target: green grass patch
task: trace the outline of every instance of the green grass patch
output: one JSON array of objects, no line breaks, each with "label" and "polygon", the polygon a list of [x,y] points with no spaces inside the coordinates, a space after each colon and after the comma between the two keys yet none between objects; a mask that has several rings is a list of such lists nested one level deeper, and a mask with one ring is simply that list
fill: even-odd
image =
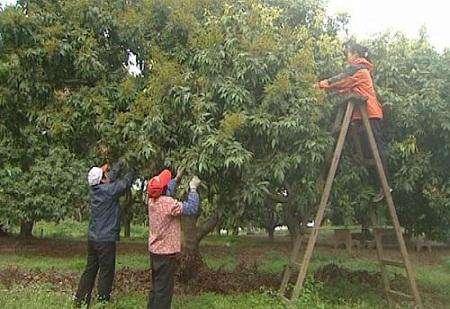
[{"label": "green grass patch", "polygon": [[52,269],[56,269],[59,271],[80,271],[85,268],[86,258],[79,256],[67,258],[60,258],[44,256],[37,256],[30,254],[15,254],[13,255],[0,255],[0,269],[5,268],[10,266],[14,266],[18,267],[22,269],[31,270],[40,270],[42,271]]},{"label": "green grass patch", "polygon": [[204,255],[203,257],[204,261],[208,267],[214,270],[216,270],[220,269],[230,271],[234,270],[237,266],[238,264],[238,260],[233,256],[220,256],[220,257],[209,255]]},{"label": "green grass patch", "polygon": [[[6,255],[0,254],[0,269],[1,269],[11,266],[15,266],[27,270],[39,270],[43,271],[51,269],[57,269],[58,271],[81,272],[84,268],[86,264],[86,256],[84,255],[67,257],[60,257],[38,256],[30,254],[12,254]],[[125,267],[133,269],[148,269],[150,264],[148,255],[117,255],[116,264],[116,269],[118,270]]]},{"label": "green grass patch", "polygon": [[58,239],[81,239],[87,237],[88,223],[87,221],[81,222],[69,219],[67,219],[64,221],[59,223],[40,221],[36,222],[33,231],[33,236],[42,238],[42,237]]},{"label": "green grass patch", "polygon": [[220,235],[222,236],[216,235],[208,235],[201,241],[201,245],[204,246],[223,246],[230,247],[234,246],[239,243],[242,242],[243,238],[238,236],[228,235],[230,236]]},{"label": "green grass patch", "polygon": [[[275,291],[260,291],[250,293],[226,295],[211,293],[206,293],[196,296],[175,296],[173,302],[172,308],[177,309],[246,309],[250,308],[261,309],[269,308],[274,309],[281,309],[286,308],[276,295]],[[23,309],[27,308],[40,309],[72,308],[72,297],[71,293],[57,292],[53,291],[50,285],[44,285],[40,286],[30,287],[25,288],[19,287],[15,287],[9,290],[2,290],[0,287],[0,308]],[[341,297],[333,300],[332,303],[328,298],[332,294],[326,295],[328,292],[319,286],[307,285],[303,295],[295,304],[295,308],[379,308],[376,302],[371,302],[367,300],[363,300],[361,294],[356,301],[349,301]],[[109,304],[105,305],[94,302],[91,308],[102,308],[106,309],[113,308],[145,308],[147,303],[147,295],[143,293],[132,293],[125,295],[116,295]]]},{"label": "green grass patch", "polygon": [[281,273],[283,270],[288,261],[288,257],[284,255],[277,251],[268,251],[259,259],[258,263],[258,267],[261,271],[265,272],[276,273]]},{"label": "green grass patch", "polygon": [[[72,219],[67,219],[58,223],[54,222],[36,221],[33,230],[33,236],[39,238],[48,238],[68,240],[83,240],[87,238],[88,226],[89,222],[87,221],[80,222]],[[137,240],[141,241],[148,238],[148,227],[144,225],[132,224],[131,227],[131,240]],[[18,236],[19,232],[19,226],[11,226],[9,231]],[[123,227],[122,225],[121,237],[123,238]]]},{"label": "green grass patch", "polygon": [[71,308],[71,298],[69,294],[52,291],[50,285],[42,285],[42,286],[22,288],[24,287],[15,287],[8,290],[0,289],[0,308],[17,309],[24,309],[29,308],[38,309],[67,308]]}]

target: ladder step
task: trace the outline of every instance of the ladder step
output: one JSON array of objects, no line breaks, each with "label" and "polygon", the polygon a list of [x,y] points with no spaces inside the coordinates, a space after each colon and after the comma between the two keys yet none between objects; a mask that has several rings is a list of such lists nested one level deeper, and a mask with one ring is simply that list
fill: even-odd
[{"label": "ladder step", "polygon": [[280,299],[288,305],[290,305],[292,301],[283,295],[280,295]]},{"label": "ladder step", "polygon": [[363,163],[368,166],[376,166],[376,163],[374,159],[363,159]]},{"label": "ladder step", "polygon": [[413,296],[406,294],[405,293],[393,290],[389,290],[389,293],[396,296],[402,297],[408,299],[413,299]]},{"label": "ladder step", "polygon": [[388,225],[373,225],[369,228],[381,230],[394,230],[396,229],[392,226]]},{"label": "ladder step", "polygon": [[381,259],[381,262],[386,265],[394,266],[399,267],[405,267],[405,264],[403,262],[390,260],[385,259]]}]

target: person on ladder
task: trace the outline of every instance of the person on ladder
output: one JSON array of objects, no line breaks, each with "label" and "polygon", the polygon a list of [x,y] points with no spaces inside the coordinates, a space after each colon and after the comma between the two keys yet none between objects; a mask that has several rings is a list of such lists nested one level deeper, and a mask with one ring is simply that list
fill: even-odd
[{"label": "person on ladder", "polygon": [[[350,42],[345,45],[345,51],[349,65],[344,72],[337,75],[331,78],[323,80],[316,84],[316,88],[334,91],[341,95],[350,95],[360,97],[366,102],[366,109],[376,142],[386,176],[388,177],[387,161],[385,150],[385,142],[382,135],[381,128],[381,122],[383,118],[383,112],[382,107],[377,98],[371,74],[374,67],[369,57],[369,52],[367,48],[355,42]],[[352,122],[359,127],[361,127],[361,113],[357,107],[352,116]],[[380,185],[379,193],[373,198],[373,202],[377,203],[384,199],[384,193]],[[364,136],[363,143],[366,153],[370,153],[367,132]]]}]

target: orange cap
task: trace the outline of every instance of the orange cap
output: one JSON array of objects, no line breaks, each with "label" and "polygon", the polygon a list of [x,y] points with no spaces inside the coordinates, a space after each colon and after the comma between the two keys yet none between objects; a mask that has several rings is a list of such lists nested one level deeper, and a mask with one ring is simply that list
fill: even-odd
[{"label": "orange cap", "polygon": [[149,182],[147,186],[147,192],[150,198],[156,198],[160,197],[163,192],[163,191],[167,186],[172,178],[172,174],[169,169],[164,169],[159,175],[152,178]]}]

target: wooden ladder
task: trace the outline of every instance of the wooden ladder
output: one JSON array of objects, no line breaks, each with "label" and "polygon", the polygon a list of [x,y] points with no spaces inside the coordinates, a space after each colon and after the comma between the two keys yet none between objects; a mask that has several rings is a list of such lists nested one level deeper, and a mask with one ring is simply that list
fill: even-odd
[{"label": "wooden ladder", "polygon": [[[415,301],[416,308],[423,308],[422,302],[420,296],[415,279],[414,271],[409,259],[407,250],[388,183],[386,177],[365,106],[360,109],[364,126],[368,136],[370,148],[374,159],[378,174],[388,206],[390,216],[392,220],[395,232],[399,245],[403,262],[389,260],[385,258],[382,245],[382,237],[383,229],[376,227],[373,228],[378,257],[384,289],[389,306],[393,308],[392,296],[400,297]],[[354,99],[347,102],[346,112],[343,118],[337,143],[326,180],[323,192],[314,223],[301,264],[299,262],[300,249],[303,238],[300,234],[295,241],[291,256],[289,261],[285,268],[282,281],[279,292],[280,298],[284,301],[287,306],[292,306],[294,302],[299,296],[303,286],[308,268],[317,239],[320,228],[335,176],[355,105],[360,103]],[[402,292],[391,290],[389,282],[388,275],[386,270],[387,266],[404,267],[406,271],[412,296]],[[299,267],[299,273],[290,298],[286,296],[287,288],[294,268]]]}]

